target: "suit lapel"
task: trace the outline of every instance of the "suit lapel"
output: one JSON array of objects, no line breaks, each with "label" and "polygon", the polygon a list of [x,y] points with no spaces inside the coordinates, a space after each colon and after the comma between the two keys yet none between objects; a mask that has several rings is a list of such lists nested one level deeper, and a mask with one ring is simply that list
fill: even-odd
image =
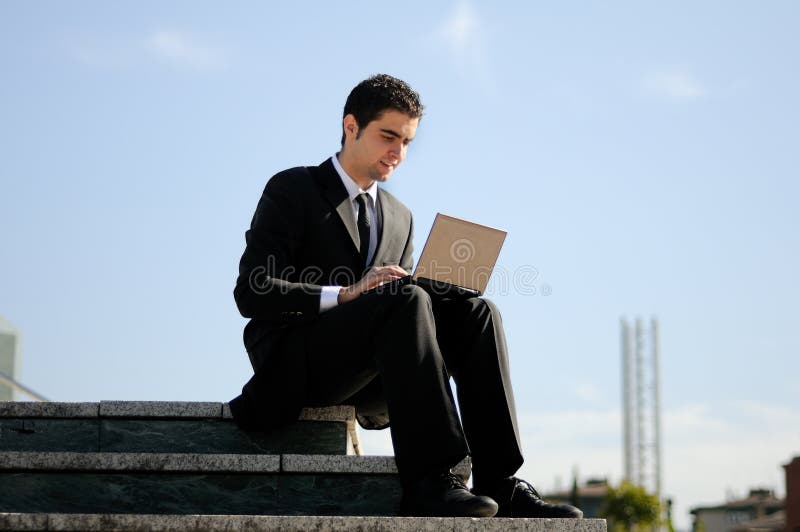
[{"label": "suit lapel", "polygon": [[330,159],[328,159],[319,166],[318,178],[324,189],[323,193],[328,202],[334,207],[341,221],[347,230],[353,244],[356,252],[360,250],[360,242],[354,209],[346,189],[343,184]]},{"label": "suit lapel", "polygon": [[379,188],[378,191],[378,207],[382,224],[377,247],[373,261],[373,265],[378,266],[383,266],[385,262],[394,263],[399,259],[399,256],[392,256],[392,252],[396,250],[396,222],[398,218],[396,215],[396,207],[392,199]]},{"label": "suit lapel", "polygon": [[[397,200],[379,187],[378,192],[377,210],[379,219],[381,220],[377,246],[372,265],[381,266],[390,264],[399,265],[400,255],[408,237],[409,226],[401,220],[407,219],[398,209]],[[346,190],[330,159],[315,168],[311,167],[315,172],[316,178],[322,189],[322,194],[335,210],[340,220],[346,229],[353,246],[352,251],[359,257],[359,246],[360,242],[354,208]]]}]

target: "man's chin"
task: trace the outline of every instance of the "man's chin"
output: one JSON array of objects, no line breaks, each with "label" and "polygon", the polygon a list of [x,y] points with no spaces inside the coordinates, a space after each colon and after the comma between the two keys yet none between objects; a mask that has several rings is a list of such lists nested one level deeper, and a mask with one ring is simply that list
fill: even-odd
[{"label": "man's chin", "polygon": [[392,174],[392,170],[387,172],[374,172],[370,177],[373,181],[382,182],[386,182]]}]

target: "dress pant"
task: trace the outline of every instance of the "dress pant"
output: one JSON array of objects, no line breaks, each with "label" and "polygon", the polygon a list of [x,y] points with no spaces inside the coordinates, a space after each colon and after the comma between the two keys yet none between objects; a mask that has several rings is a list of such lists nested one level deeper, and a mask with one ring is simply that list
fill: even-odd
[{"label": "dress pant", "polygon": [[[523,462],[520,445],[504,334],[499,312],[490,301],[478,298],[462,299],[431,298],[424,290],[413,284],[392,291],[367,293],[323,313],[314,321],[296,328],[290,334],[304,335],[308,373],[308,406],[355,404],[357,412],[372,415],[388,412],[396,462],[402,481],[406,483],[431,473],[453,467],[468,454],[472,454],[473,472],[476,478],[506,477],[514,474]],[[456,384],[460,418],[449,383],[451,375]]]}]

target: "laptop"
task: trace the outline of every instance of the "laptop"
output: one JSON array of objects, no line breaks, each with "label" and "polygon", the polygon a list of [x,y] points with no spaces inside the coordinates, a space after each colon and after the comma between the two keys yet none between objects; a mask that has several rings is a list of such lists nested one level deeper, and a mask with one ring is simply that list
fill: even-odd
[{"label": "laptop", "polygon": [[460,298],[477,297],[484,293],[507,233],[508,232],[439,213],[437,213],[418,262],[412,275],[376,287],[383,290],[392,289],[391,285],[416,284],[423,287],[431,296]]}]

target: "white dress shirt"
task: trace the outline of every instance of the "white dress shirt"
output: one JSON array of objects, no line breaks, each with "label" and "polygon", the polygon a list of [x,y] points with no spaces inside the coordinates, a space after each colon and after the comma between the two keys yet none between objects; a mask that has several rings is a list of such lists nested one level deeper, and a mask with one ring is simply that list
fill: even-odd
[{"label": "white dress shirt", "polygon": [[[378,188],[376,180],[365,190],[361,189],[342,167],[338,159],[338,153],[332,157],[332,162],[348,194],[352,205],[356,223],[357,223],[360,208],[356,198],[363,193],[367,193],[367,207],[369,211],[370,227],[370,239],[367,264],[372,261],[377,247],[380,221],[376,215],[377,195]],[[323,286],[320,301],[320,313],[337,306],[340,286]]]}]

